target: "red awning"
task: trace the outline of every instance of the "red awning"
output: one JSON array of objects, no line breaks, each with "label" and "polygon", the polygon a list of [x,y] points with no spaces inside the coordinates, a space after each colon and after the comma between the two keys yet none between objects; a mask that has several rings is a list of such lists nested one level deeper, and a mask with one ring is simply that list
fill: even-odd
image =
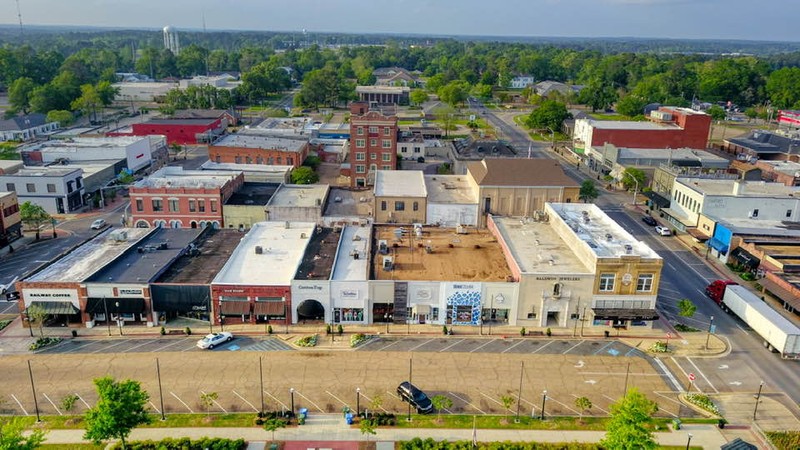
[{"label": "red awning", "polygon": [[285,313],[285,302],[265,301],[267,302],[256,302],[254,306],[254,314],[258,315],[273,316],[283,316]]},{"label": "red awning", "polygon": [[221,304],[221,314],[226,315],[235,315],[250,314],[250,303],[246,301],[222,301]]}]

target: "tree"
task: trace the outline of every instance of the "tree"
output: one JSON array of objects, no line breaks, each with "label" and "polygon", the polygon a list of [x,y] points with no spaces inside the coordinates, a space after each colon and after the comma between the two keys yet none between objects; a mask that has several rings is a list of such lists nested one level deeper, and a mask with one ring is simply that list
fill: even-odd
[{"label": "tree", "polygon": [[599,195],[599,193],[593,180],[584,180],[581,184],[579,195],[579,199],[586,203],[594,201]]},{"label": "tree", "polygon": [[648,104],[647,100],[636,95],[628,95],[617,102],[616,107],[617,112],[626,116],[632,117],[644,114],[644,107]]},{"label": "tree", "polygon": [[479,83],[474,86],[471,91],[472,95],[478,98],[485,100],[491,99],[493,92],[493,86],[489,84],[485,84]]},{"label": "tree", "polygon": [[645,188],[646,178],[646,174],[641,170],[633,167],[629,167],[624,170],[621,179],[623,186],[626,190],[636,189],[640,192],[644,186]]},{"label": "tree", "polygon": [[68,394],[62,399],[61,404],[62,409],[68,412],[72,410],[76,402],[79,398],[77,394]]},{"label": "tree", "polygon": [[500,400],[505,410],[510,410],[511,406],[515,403],[516,400],[513,396],[509,395],[501,395]]},{"label": "tree", "polygon": [[376,411],[381,408],[381,407],[383,403],[383,397],[379,394],[381,393],[375,393],[372,397],[372,398],[370,402],[370,407],[374,413],[374,411]]},{"label": "tree", "polygon": [[26,201],[20,207],[20,215],[21,221],[27,225],[29,230],[34,229],[36,234],[35,240],[36,238],[37,242],[40,238],[40,226],[51,223],[52,219],[49,213],[46,212],[42,206]]},{"label": "tree", "polygon": [[320,157],[315,155],[310,155],[303,161],[302,165],[305,166],[309,167],[314,170],[315,170],[320,166],[322,161]]},{"label": "tree", "polygon": [[744,113],[747,118],[748,116],[748,123],[752,121],[754,119],[758,117],[758,111],[755,107],[750,107],[745,109]]},{"label": "tree", "polygon": [[554,100],[544,100],[538,108],[532,111],[526,120],[526,124],[530,127],[536,129],[548,129],[554,132],[560,130],[564,122],[570,115],[564,104]]},{"label": "tree", "polygon": [[287,422],[285,420],[273,417],[265,420],[263,424],[265,430],[271,433],[271,439],[274,443],[275,437],[274,439],[274,434],[276,430],[283,428],[287,426]]},{"label": "tree", "polygon": [[576,407],[579,411],[579,421],[582,421],[582,417],[585,411],[591,409],[593,405],[591,401],[586,397],[582,396],[575,399],[574,403]]},{"label": "tree", "polygon": [[611,450],[645,450],[656,449],[658,445],[653,438],[649,426],[653,421],[652,415],[656,413],[658,408],[656,403],[648,399],[635,388],[631,388],[626,395],[611,406],[611,417],[607,425],[607,432],[600,444],[605,448]]},{"label": "tree", "polygon": [[310,71],[303,77],[303,84],[299,92],[295,97],[295,104],[299,106],[308,107],[312,107],[318,109],[319,105],[326,105],[334,108],[339,102],[350,100],[355,98],[355,84],[344,78],[331,66],[329,65],[324,68]]},{"label": "tree", "polygon": [[210,392],[206,393],[201,391],[200,399],[201,403],[205,409],[208,417],[210,417],[210,410],[218,398],[218,392]]},{"label": "tree", "polygon": [[123,450],[126,448],[125,440],[133,429],[140,425],[150,423],[151,417],[147,414],[146,407],[150,397],[142,388],[139,382],[131,380],[116,381],[110,377],[102,377],[94,380],[98,395],[98,400],[95,406],[87,411],[85,415],[86,431],[84,438],[98,444],[105,440],[114,438],[119,439]]},{"label": "tree", "polygon": [[707,109],[707,113],[711,116],[713,121],[719,121],[724,120],[727,116],[726,112],[720,105],[714,105]]},{"label": "tree", "polygon": [[46,319],[48,315],[46,311],[40,306],[36,305],[32,305],[27,308],[26,312],[29,322],[30,327],[32,323],[36,323],[40,333],[40,337],[43,338],[43,326]]},{"label": "tree", "polygon": [[412,104],[416,105],[420,105],[428,100],[429,96],[424,90],[420,89],[416,89],[411,91],[410,96],[410,100]]},{"label": "tree", "polygon": [[578,96],[578,101],[581,103],[591,107],[592,111],[603,110],[611,106],[617,100],[617,94],[612,87],[599,81],[592,81],[582,89]]},{"label": "tree", "polygon": [[691,318],[696,313],[697,307],[691,300],[683,298],[679,301],[677,305],[679,310],[679,315],[683,317]]},{"label": "tree", "polygon": [[441,88],[437,92],[440,99],[449,105],[454,107],[463,103],[467,100],[469,89],[469,84],[463,81],[452,81]]},{"label": "tree", "polygon": [[364,419],[359,422],[359,428],[361,432],[366,438],[367,442],[369,442],[369,435],[377,435],[376,429],[376,425],[375,421],[368,419]]},{"label": "tree", "polygon": [[26,77],[22,77],[15,80],[8,88],[8,100],[14,111],[20,111],[24,114],[28,113],[30,109],[30,100],[34,90],[37,86],[35,82],[30,78]]},{"label": "tree", "polygon": [[41,429],[34,429],[29,433],[25,433],[25,426],[20,418],[14,418],[8,421],[0,423],[0,450],[33,450],[40,447],[45,440],[45,432]]},{"label": "tree", "polygon": [[439,106],[433,110],[435,117],[441,122],[443,127],[445,131],[445,136],[446,138],[451,130],[455,129],[456,111],[455,109],[449,106]]},{"label": "tree", "polygon": [[302,166],[296,168],[292,170],[290,177],[293,184],[313,184],[319,182],[319,177],[317,173],[311,168],[306,166]]},{"label": "tree", "polygon": [[52,110],[47,113],[46,120],[49,122],[58,122],[60,127],[65,127],[69,125],[74,121],[74,117],[72,112],[65,110]]},{"label": "tree", "polygon": [[81,95],[71,103],[72,110],[79,110],[87,115],[91,115],[91,120],[97,120],[96,109],[102,105],[102,101],[100,95],[97,90],[96,87],[90,84],[85,84],[81,86]]},{"label": "tree", "polygon": [[437,412],[437,421],[441,421],[441,411],[449,408],[453,406],[453,402],[449,397],[442,395],[434,395],[431,399],[433,406]]}]

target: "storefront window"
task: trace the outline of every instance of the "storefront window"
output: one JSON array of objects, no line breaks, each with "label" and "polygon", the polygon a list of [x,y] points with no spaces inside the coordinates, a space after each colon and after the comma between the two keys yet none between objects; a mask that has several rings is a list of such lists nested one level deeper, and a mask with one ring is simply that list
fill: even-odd
[{"label": "storefront window", "polygon": [[334,322],[360,322],[364,320],[364,310],[360,308],[334,308]]}]

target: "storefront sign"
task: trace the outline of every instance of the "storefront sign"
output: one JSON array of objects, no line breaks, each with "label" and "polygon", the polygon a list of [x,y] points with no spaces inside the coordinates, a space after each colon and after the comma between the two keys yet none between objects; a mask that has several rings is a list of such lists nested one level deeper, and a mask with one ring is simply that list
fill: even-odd
[{"label": "storefront sign", "polygon": [[143,289],[131,289],[129,288],[125,289],[121,288],[118,291],[119,295],[139,295],[139,296],[143,295]]},{"label": "storefront sign", "polygon": [[322,291],[323,289],[321,285],[299,285],[296,287],[300,290],[315,291]]},{"label": "storefront sign", "polygon": [[359,294],[358,290],[354,289],[343,289],[341,290],[340,291],[340,298],[343,299],[357,299],[359,298]]},{"label": "storefront sign", "polygon": [[78,308],[78,295],[77,290],[71,289],[23,289],[22,294],[25,300],[25,304],[28,305],[33,301],[69,301]]},{"label": "storefront sign", "polygon": [[416,292],[416,299],[419,300],[430,300],[432,296],[431,290],[429,289],[418,289]]},{"label": "storefront sign", "polygon": [[579,277],[566,277],[546,276],[535,277],[537,281],[579,281],[582,279]]}]

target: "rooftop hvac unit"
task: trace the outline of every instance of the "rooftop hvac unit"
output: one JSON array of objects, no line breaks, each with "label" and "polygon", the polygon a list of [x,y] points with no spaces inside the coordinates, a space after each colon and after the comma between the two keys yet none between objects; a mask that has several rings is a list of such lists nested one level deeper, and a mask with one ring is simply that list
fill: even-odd
[{"label": "rooftop hvac unit", "polygon": [[256,246],[255,249],[255,254],[263,254],[263,247],[259,246]]},{"label": "rooftop hvac unit", "polygon": [[316,200],[315,198],[315,202],[316,206],[321,206],[321,199],[317,198]]},{"label": "rooftop hvac unit", "polygon": [[384,256],[383,258],[382,267],[384,271],[392,271],[393,269],[393,257],[389,256]]},{"label": "rooftop hvac unit", "polygon": [[456,228],[456,233],[459,234],[468,234],[467,227],[466,227],[462,225],[458,225]]},{"label": "rooftop hvac unit", "polygon": [[291,223],[288,221],[285,222],[285,227],[286,229],[290,229]]},{"label": "rooftop hvac unit", "polygon": [[127,230],[123,229],[118,229],[120,230],[115,230],[110,233],[109,235],[109,239],[116,242],[123,242],[127,241],[128,237],[128,233]]},{"label": "rooftop hvac unit", "polygon": [[611,233],[606,233],[605,238],[606,236],[607,241],[612,241],[613,239],[613,235],[609,234]]},{"label": "rooftop hvac unit", "polygon": [[625,248],[625,253],[629,255],[633,253],[633,246],[629,244],[627,244],[623,247]]},{"label": "rooftop hvac unit", "polygon": [[300,234],[300,238],[302,239],[306,239],[307,238],[307,234],[303,232],[303,233]]},{"label": "rooftop hvac unit", "polygon": [[334,197],[334,202],[337,203],[341,203],[342,201],[342,197],[338,196]]}]

